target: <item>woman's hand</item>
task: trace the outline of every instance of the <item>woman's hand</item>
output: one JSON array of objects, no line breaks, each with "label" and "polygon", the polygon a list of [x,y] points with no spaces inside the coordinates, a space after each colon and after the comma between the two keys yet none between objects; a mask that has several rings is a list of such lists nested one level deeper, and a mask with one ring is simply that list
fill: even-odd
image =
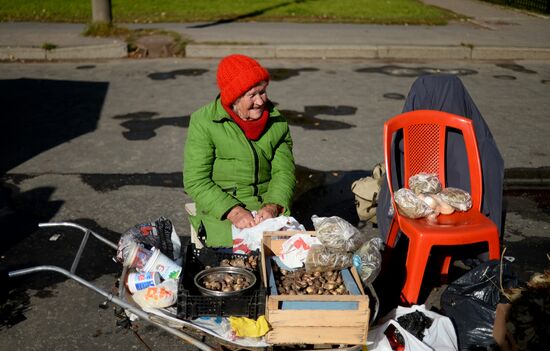
[{"label": "woman's hand", "polygon": [[248,228],[254,226],[256,223],[254,218],[251,213],[247,210],[240,206],[235,206],[237,207],[232,208],[227,215],[227,219],[231,221],[234,226],[240,229]]},{"label": "woman's hand", "polygon": [[254,219],[255,220],[255,224],[257,224],[267,219],[277,217],[281,211],[281,207],[279,205],[273,204],[267,204],[259,210]]}]

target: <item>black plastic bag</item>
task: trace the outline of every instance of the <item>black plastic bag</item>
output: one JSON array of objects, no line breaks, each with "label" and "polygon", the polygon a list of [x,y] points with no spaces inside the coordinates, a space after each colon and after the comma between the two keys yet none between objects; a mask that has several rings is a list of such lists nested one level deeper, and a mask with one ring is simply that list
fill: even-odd
[{"label": "black plastic bag", "polygon": [[[508,301],[501,293],[500,289],[501,269],[501,262],[496,260],[481,263],[448,286],[441,296],[441,304],[442,312],[452,320],[456,330],[460,351],[472,350],[480,347],[485,348],[494,345],[493,330],[497,303],[507,303]],[[502,264],[502,288],[518,287],[518,280],[509,270],[506,264]]]}]

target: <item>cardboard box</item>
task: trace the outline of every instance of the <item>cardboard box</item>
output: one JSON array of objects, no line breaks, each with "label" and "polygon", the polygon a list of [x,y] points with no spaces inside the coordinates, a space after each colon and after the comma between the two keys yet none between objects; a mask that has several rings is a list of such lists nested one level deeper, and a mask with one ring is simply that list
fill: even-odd
[{"label": "cardboard box", "polygon": [[[267,297],[266,308],[266,317],[272,329],[266,336],[266,341],[275,344],[343,344],[358,345],[366,343],[370,314],[368,296],[364,293],[359,276],[354,268],[341,272],[350,295],[277,295],[272,272],[270,265],[271,257],[280,254],[282,242],[300,231],[282,231],[278,232],[265,232],[262,245],[262,272],[268,293],[273,292]],[[316,232],[305,232],[312,235]]]}]

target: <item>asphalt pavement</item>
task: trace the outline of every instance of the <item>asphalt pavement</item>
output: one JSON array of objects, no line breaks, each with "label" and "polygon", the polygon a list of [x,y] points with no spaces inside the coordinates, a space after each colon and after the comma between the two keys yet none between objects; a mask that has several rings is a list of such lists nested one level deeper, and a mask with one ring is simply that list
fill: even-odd
[{"label": "asphalt pavement", "polygon": [[[215,71],[219,56],[238,51],[256,56],[273,74],[269,97],[280,103],[292,125],[299,182],[294,211],[297,218],[309,221],[311,214],[340,216],[358,225],[350,187],[352,181],[367,174],[374,163],[381,160],[380,132],[385,119],[399,112],[413,79],[427,72],[446,72],[460,76],[488,123],[506,162],[505,197],[507,212],[503,246],[522,278],[547,268],[550,249],[550,180],[548,132],[550,128],[548,93],[550,82],[548,18],[471,0],[455,1],[425,1],[471,17],[445,26],[393,26],[334,24],[260,23],[246,22],[127,25],[132,28],[151,27],[173,30],[193,41],[186,50],[186,58],[137,60],[128,60],[125,43],[113,39],[81,37],[85,24],[33,23],[0,23],[0,58],[5,60],[0,71],[3,113],[3,155],[0,183],[0,223],[4,233],[0,238],[0,268],[16,269],[42,264],[70,267],[81,238],[74,231],[57,229],[36,230],[36,222],[71,221],[86,226],[116,243],[122,232],[134,224],[162,215],[172,219],[182,237],[188,235],[189,222],[181,204],[190,201],[181,186],[181,153],[187,130],[189,114],[216,94]],[[173,349],[194,350],[166,333],[144,325],[135,332],[117,326],[112,307],[104,298],[64,277],[35,275],[11,281],[7,302],[0,306],[0,350],[108,350],[149,349],[162,350]],[[93,239],[84,252],[77,274],[109,292],[120,275],[120,265],[112,261],[113,251]],[[40,48],[47,42],[58,46],[48,52]],[[36,56],[25,58],[15,53],[27,51]]]},{"label": "asphalt pavement", "polygon": [[[235,19],[208,23],[188,23],[116,24],[132,28],[158,28],[176,32],[191,43],[186,46],[185,56],[196,58],[218,58],[234,52],[239,52],[259,58],[358,58],[413,59],[534,60],[550,60],[550,38],[547,34],[550,27],[550,17],[473,0],[454,1],[450,0],[424,0],[425,3],[448,9],[468,17],[464,20],[452,22],[444,26],[317,23],[306,24],[300,23],[239,22]],[[98,38],[81,36],[86,24],[48,23],[0,23],[0,60],[55,60],[123,58],[128,54],[126,45],[123,41],[111,38]],[[45,44],[54,44],[54,49],[44,49]]]},{"label": "asphalt pavement", "polygon": [[[98,60],[86,62],[14,62],[0,64],[0,104],[5,118],[0,119],[0,130],[6,131],[0,141],[4,173],[0,178],[0,191],[7,191],[8,206],[0,208],[0,267],[12,270],[43,264],[69,268],[82,238],[77,231],[57,228],[36,229],[37,222],[71,221],[87,227],[115,243],[129,226],[163,216],[172,220],[182,238],[189,235],[189,223],[182,204],[191,201],[182,188],[181,159],[190,114],[217,94],[215,79],[217,59],[178,58],[142,60]],[[293,206],[293,215],[310,230],[310,216],[338,215],[354,225],[359,225],[350,186],[353,181],[368,174],[374,163],[382,161],[381,132],[384,120],[401,111],[406,94],[416,77],[427,72],[444,72],[457,74],[467,87],[491,129],[506,164],[506,226],[503,241],[507,256],[514,258],[513,267],[525,277],[548,268],[547,254],[550,250],[549,167],[550,144],[546,142],[550,128],[549,105],[550,62],[537,61],[511,63],[468,61],[383,62],[379,60],[262,59],[261,63],[273,74],[268,93],[290,122],[299,183]],[[11,280],[7,304],[0,305],[0,350],[146,350],[132,332],[117,327],[111,304],[105,306],[103,297],[67,278],[45,272]],[[112,261],[113,250],[91,238],[76,274],[109,292],[120,274],[120,265]],[[192,349],[178,344],[178,339],[142,323],[138,333],[153,350]],[[396,289],[382,289],[379,294],[385,298]]]}]

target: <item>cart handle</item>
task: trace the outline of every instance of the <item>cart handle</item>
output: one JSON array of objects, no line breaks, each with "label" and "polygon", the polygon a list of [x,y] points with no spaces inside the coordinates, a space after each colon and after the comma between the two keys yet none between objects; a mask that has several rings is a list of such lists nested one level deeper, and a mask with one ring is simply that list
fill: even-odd
[{"label": "cart handle", "polygon": [[84,236],[81,242],[72,264],[70,269],[70,273],[74,274],[80,261],[83,252],[89,238],[90,234],[108,246],[116,250],[118,245],[112,242],[100,235],[87,228],[77,224],[69,222],[53,222],[51,223],[40,223],[37,225],[41,228],[48,227],[56,227],[60,226],[71,227],[76,228],[84,232]]},{"label": "cart handle", "polygon": [[204,351],[214,351],[214,349],[206,344],[184,333],[177,330],[156,322],[145,312],[115,296],[97,287],[91,283],[72,273],[60,267],[49,265],[43,265],[12,271],[11,270],[8,274],[10,278],[43,271],[53,271],[64,275],[74,280],[80,284],[90,289],[106,298],[120,307],[129,310],[143,320],[162,329],[167,332],[178,337]]}]

